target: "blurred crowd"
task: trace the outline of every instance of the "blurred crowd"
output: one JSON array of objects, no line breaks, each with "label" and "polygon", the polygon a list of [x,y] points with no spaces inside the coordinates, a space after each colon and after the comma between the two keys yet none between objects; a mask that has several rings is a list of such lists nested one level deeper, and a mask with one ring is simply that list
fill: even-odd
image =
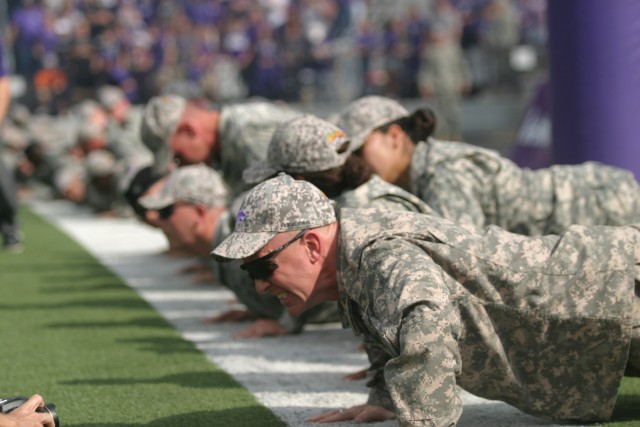
[{"label": "blurred crowd", "polygon": [[126,177],[126,169],[139,165],[150,158],[138,135],[141,107],[132,105],[126,98],[123,91],[115,86],[103,86],[96,100],[89,99],[77,103],[67,112],[55,116],[39,113],[32,113],[24,104],[13,103],[4,122],[0,136],[3,143],[0,158],[13,173],[19,192],[27,192],[46,197],[63,198],[81,205],[86,205],[99,214],[128,216],[130,212],[126,206],[119,186]]},{"label": "blurred crowd", "polygon": [[124,186],[131,184],[131,173],[150,161],[151,155],[139,138],[139,125],[145,103],[161,94],[177,95],[199,105],[227,105],[259,98],[290,104],[327,101],[339,106],[365,95],[431,99],[438,114],[440,137],[459,140],[458,108],[461,97],[502,90],[517,91],[519,83],[514,51],[523,45],[533,49],[538,68],[543,65],[545,42],[545,0],[433,0],[397,5],[377,0],[185,0],[179,2],[160,0],[9,0],[0,14],[5,17],[4,64],[9,74],[25,80],[25,94],[12,102],[0,134],[2,145],[1,157],[14,173],[20,188],[46,192],[88,206],[98,213],[132,213],[122,195]]},{"label": "blurred crowd", "polygon": [[374,94],[398,98],[431,97],[442,91],[465,95],[503,89],[513,91],[518,89],[517,68],[543,67],[546,38],[545,0],[440,0],[393,2],[373,0],[38,0],[8,0],[5,14],[5,41],[7,54],[13,59],[13,72],[23,77],[26,84],[24,103],[32,110],[55,114],[67,111],[73,103],[95,97],[97,88],[105,84],[121,87],[131,103],[145,103],[153,96],[179,86],[183,96],[200,93],[214,101],[225,102],[255,96],[292,102],[347,102],[360,96]]}]

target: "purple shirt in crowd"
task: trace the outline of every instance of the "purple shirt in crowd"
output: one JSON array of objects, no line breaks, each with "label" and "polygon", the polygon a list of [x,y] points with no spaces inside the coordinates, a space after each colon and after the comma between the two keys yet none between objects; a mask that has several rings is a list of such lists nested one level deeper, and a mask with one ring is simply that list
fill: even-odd
[{"label": "purple shirt in crowd", "polygon": [[186,14],[195,25],[206,25],[217,24],[222,20],[223,16],[226,11],[222,2],[214,1],[208,1],[210,2],[195,0],[197,1],[192,0],[187,2],[183,5]]},{"label": "purple shirt in crowd", "polygon": [[10,21],[18,30],[18,34],[16,42],[21,46],[30,46],[35,42],[41,39],[45,25],[45,17],[43,9],[35,6],[30,7],[21,7],[15,10]]},{"label": "purple shirt in crowd", "polygon": [[7,73],[4,57],[4,50],[3,41],[1,37],[0,39],[0,77],[4,77]]}]

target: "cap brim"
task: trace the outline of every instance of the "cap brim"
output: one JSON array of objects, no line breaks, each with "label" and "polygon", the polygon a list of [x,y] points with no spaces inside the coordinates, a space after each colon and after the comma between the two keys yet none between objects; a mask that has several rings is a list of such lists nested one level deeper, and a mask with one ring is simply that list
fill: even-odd
[{"label": "cap brim", "polygon": [[138,199],[138,203],[146,209],[151,210],[158,210],[166,207],[172,204],[176,201],[175,198],[162,192],[152,194],[145,196],[143,196]]},{"label": "cap brim", "polygon": [[222,262],[230,261],[236,259],[242,259],[250,256],[256,253],[270,241],[279,232],[256,232],[252,233],[240,232],[233,232],[209,254],[214,260]]},{"label": "cap brim", "polygon": [[251,184],[256,184],[262,182],[271,177],[279,173],[280,171],[272,167],[265,161],[261,161],[254,164],[250,166],[243,171],[243,179],[246,183]]},{"label": "cap brim", "polygon": [[363,146],[366,140],[366,139],[373,129],[371,129],[350,137],[350,144],[348,148],[348,152],[351,153],[355,152]]}]

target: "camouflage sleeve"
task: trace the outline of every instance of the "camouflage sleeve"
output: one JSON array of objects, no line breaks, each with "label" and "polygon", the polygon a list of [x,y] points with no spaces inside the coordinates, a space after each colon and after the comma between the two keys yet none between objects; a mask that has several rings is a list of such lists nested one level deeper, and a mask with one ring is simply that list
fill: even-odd
[{"label": "camouflage sleeve", "polygon": [[449,322],[427,305],[423,304],[414,307],[404,318],[399,339],[401,348],[400,355],[389,361],[385,368],[385,376],[389,390],[395,404],[398,421],[401,426],[431,426],[436,427],[455,426],[462,412],[462,404],[456,386],[456,374],[460,368],[457,343],[449,330]]},{"label": "camouflage sleeve", "polygon": [[479,194],[486,192],[489,187],[478,185],[478,181],[472,177],[468,179],[464,177],[463,171],[453,170],[437,171],[430,179],[428,183],[418,184],[419,196],[441,216],[459,223],[479,226],[484,226],[486,220],[482,202]]},{"label": "camouflage sleeve", "polygon": [[371,366],[368,368],[370,380],[366,384],[370,389],[367,404],[381,406],[389,410],[394,411],[394,405],[385,383],[384,374],[384,367],[389,359],[388,355],[380,346],[380,345],[367,334],[364,335],[364,345]]},{"label": "camouflage sleeve", "polygon": [[452,299],[449,278],[425,251],[408,240],[398,238],[379,240],[369,246],[363,255],[366,260],[367,282],[367,300],[373,302],[363,315],[376,331],[376,337],[389,356],[384,368],[384,382],[393,401],[397,419],[401,425],[422,426],[454,426],[463,410],[456,384],[456,376],[461,372],[461,360],[457,340],[461,333],[460,316]]},{"label": "camouflage sleeve", "polygon": [[424,213],[433,215],[437,215],[426,203],[416,197],[416,200],[407,199],[399,196],[389,195],[390,196],[380,197],[372,200],[369,207],[374,207],[382,209],[399,210],[405,210],[407,211]]}]

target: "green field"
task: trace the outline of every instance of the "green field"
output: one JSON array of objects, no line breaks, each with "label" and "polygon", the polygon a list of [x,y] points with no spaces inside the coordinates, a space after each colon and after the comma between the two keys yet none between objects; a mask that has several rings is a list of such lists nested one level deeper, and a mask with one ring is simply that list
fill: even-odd
[{"label": "green field", "polygon": [[0,396],[29,395],[37,392],[56,405],[62,426],[116,427],[121,426],[284,426],[282,422],[226,373],[210,362],[132,290],[67,236],[24,208],[21,218],[26,236],[24,253],[16,255],[0,252]]},{"label": "green field", "polygon": [[[27,395],[37,392],[56,404],[62,426],[116,427],[121,426],[226,426],[280,426],[285,425],[227,374],[208,361],[190,342],[186,341],[138,295],[67,236],[24,208],[21,218],[26,236],[26,252],[17,255],[0,252],[0,370],[0,396]],[[640,379],[625,378],[611,426],[640,426]]]}]

